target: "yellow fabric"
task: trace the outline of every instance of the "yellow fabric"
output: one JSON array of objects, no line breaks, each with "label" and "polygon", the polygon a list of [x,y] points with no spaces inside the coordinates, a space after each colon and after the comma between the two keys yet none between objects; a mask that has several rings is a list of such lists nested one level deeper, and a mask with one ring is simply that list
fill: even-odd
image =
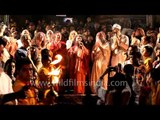
[{"label": "yellow fabric", "polygon": [[151,97],[152,101],[152,105],[156,105],[156,86],[152,81],[151,84],[152,96],[151,95],[152,99]]},{"label": "yellow fabric", "polygon": [[160,84],[159,82],[157,86],[156,97],[156,105],[160,105]]},{"label": "yellow fabric", "polygon": [[39,88],[48,89],[48,85],[51,79],[51,76],[47,74],[50,72],[49,68],[42,67],[39,71],[38,73],[38,77],[39,76],[37,81],[38,85]]},{"label": "yellow fabric", "polygon": [[[30,88],[30,90],[29,88],[27,92],[26,90],[26,98],[24,99],[18,99],[18,105],[36,105],[37,103],[35,96],[36,96],[34,92],[34,88]],[[20,90],[21,88],[22,90],[22,86],[23,88],[26,84],[23,82],[19,80],[16,80],[14,86],[13,84],[13,88],[14,92],[16,92]]]},{"label": "yellow fabric", "polygon": [[152,105],[160,105],[160,80],[157,85],[152,84],[154,83],[151,84],[152,92]]},{"label": "yellow fabric", "polygon": [[[107,68],[109,64],[110,58],[110,49],[108,45],[104,45],[100,47],[102,47],[102,49],[98,49],[100,48],[96,49],[96,50],[94,54],[93,65],[91,75],[91,79],[90,84],[92,92],[93,93],[95,93],[95,87],[96,83],[99,79],[100,77],[104,72]],[[107,89],[108,79],[108,75],[106,74],[103,79],[102,86],[103,87],[106,89]]]},{"label": "yellow fabric", "polygon": [[144,62],[146,73],[149,73],[152,68],[152,64],[153,62],[152,58],[149,57],[145,59]]}]

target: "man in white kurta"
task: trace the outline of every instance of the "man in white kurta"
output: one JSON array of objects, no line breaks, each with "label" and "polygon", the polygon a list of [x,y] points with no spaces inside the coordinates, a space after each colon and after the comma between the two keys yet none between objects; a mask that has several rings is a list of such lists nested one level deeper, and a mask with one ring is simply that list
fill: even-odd
[{"label": "man in white kurta", "polygon": [[113,66],[113,67],[118,65],[118,63],[123,64],[125,60],[125,52],[127,52],[129,45],[129,37],[121,33],[121,26],[119,24],[115,24],[112,26],[112,30],[114,34],[112,38],[111,36],[111,48],[112,52],[111,61],[111,66]]}]

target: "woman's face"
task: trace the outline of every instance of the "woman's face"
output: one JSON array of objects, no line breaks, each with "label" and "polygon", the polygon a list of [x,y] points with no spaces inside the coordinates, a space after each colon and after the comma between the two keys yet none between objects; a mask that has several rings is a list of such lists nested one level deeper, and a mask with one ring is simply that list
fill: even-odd
[{"label": "woman's face", "polygon": [[74,31],[72,34],[71,34],[74,39],[76,35],[76,34]]},{"label": "woman's face", "polygon": [[57,42],[61,40],[61,33],[56,33],[55,38],[56,43]]},{"label": "woman's face", "polygon": [[76,38],[77,43],[78,42],[81,42],[82,41],[82,37],[78,35]]},{"label": "woman's face", "polygon": [[128,55],[132,55],[133,54],[133,50],[132,47],[129,47],[128,50]]},{"label": "woman's face", "polygon": [[38,37],[37,37],[36,41],[36,45],[39,46],[40,46],[43,40],[43,38],[44,37],[40,36]]},{"label": "woman's face", "polygon": [[146,37],[144,35],[141,39],[141,44],[146,44]]},{"label": "woman's face", "polygon": [[31,45],[31,39],[29,38],[25,40],[24,39],[23,44],[27,47]]},{"label": "woman's face", "polygon": [[140,31],[138,30],[135,31],[135,36],[139,36],[140,35]]},{"label": "woman's face", "polygon": [[16,69],[15,67],[15,63],[13,62],[11,62],[11,74],[14,74]]},{"label": "woman's face", "polygon": [[160,50],[159,48],[156,52],[156,56],[159,57],[160,57]]},{"label": "woman's face", "polygon": [[145,47],[142,49],[142,56],[147,56],[147,51]]},{"label": "woman's face", "polygon": [[0,47],[0,53],[2,53],[4,48],[4,45],[1,44]]},{"label": "woman's face", "polygon": [[46,34],[50,37],[54,34],[52,33],[54,32],[50,31]]}]

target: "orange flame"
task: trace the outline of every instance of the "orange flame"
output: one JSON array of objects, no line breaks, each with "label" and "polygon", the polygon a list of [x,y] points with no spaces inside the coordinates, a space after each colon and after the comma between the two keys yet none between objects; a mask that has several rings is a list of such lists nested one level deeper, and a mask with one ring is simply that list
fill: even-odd
[{"label": "orange flame", "polygon": [[58,54],[54,57],[57,59],[53,61],[49,64],[53,64],[54,65],[58,63],[62,60],[62,56],[59,54]]},{"label": "orange flame", "polygon": [[[61,75],[61,68],[62,70],[61,65],[60,65],[56,68],[52,68],[51,72],[48,73],[48,75],[53,75],[52,84],[54,84],[58,83]],[[62,56],[59,54],[58,54],[54,57],[57,59],[50,63],[53,65],[57,64],[58,63],[62,60]]]},{"label": "orange flame", "polygon": [[57,76],[59,75],[61,70],[59,66],[58,68],[54,69],[53,67],[52,70],[52,71],[48,73],[48,75],[52,75]]},{"label": "orange flame", "polygon": [[61,73],[61,67],[60,66],[57,68],[52,68],[52,71],[47,74],[49,75],[53,75],[52,82],[52,84],[55,84],[59,82],[59,80]]}]

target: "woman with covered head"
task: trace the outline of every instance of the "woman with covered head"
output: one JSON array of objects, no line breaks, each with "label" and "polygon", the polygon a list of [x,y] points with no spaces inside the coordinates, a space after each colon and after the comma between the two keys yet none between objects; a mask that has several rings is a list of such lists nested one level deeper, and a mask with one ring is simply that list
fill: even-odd
[{"label": "woman with covered head", "polygon": [[4,23],[0,23],[0,37],[4,36],[4,33],[7,27]]},{"label": "woman with covered head", "polygon": [[[50,50],[52,54],[52,60],[54,60],[57,54],[60,54],[61,55],[63,59],[59,62],[59,65],[63,66],[63,70],[62,74],[63,72],[62,76],[62,80],[66,80],[66,74],[67,70],[66,72],[66,67],[68,63],[67,64],[68,55],[67,57],[66,53],[67,55],[66,44],[63,40],[62,42],[62,34],[58,31],[57,30],[54,34],[54,38],[50,46]],[[61,88],[60,91],[62,90],[63,91]]]},{"label": "woman with covered head", "polygon": [[142,37],[146,36],[145,35],[145,32],[143,28],[137,28],[133,33],[132,31],[131,40],[131,45],[136,45],[139,49],[141,47],[141,43]]},{"label": "woman with covered head", "polygon": [[11,78],[12,82],[13,85],[16,79],[15,75],[16,77],[15,70],[16,72],[16,68],[15,64],[16,66],[16,61],[12,58],[11,58],[7,60],[4,67],[4,70],[9,77]]},{"label": "woman with covered head", "polygon": [[54,58],[54,55],[59,54],[57,53],[61,52],[62,48],[64,50],[66,46],[65,47],[65,42],[61,41],[62,39],[62,34],[58,31],[56,31],[54,35],[54,40],[52,42],[50,46],[50,51],[52,51],[53,55]]},{"label": "woman with covered head", "polygon": [[[110,57],[111,53],[110,46],[106,39],[106,35],[105,33],[101,31],[102,32],[98,32],[96,36],[96,41],[94,46],[93,47],[91,55],[91,58],[93,62],[92,70],[91,75],[91,89],[94,94],[95,92],[95,90],[94,90],[96,82],[97,82],[99,78],[104,72],[108,67],[110,62]],[[108,79],[108,74],[106,74],[103,79],[103,85],[102,85],[104,89],[107,89]]]},{"label": "woman with covered head", "polygon": [[54,40],[54,34],[52,30],[47,30],[46,35],[46,48],[50,50],[50,47],[52,43]]},{"label": "woman with covered head", "polygon": [[34,37],[32,42],[34,42],[31,44],[36,45],[38,45],[36,46],[40,49],[46,48],[46,37],[44,32],[37,32]]},{"label": "woman with covered head", "polygon": [[67,50],[72,47],[74,40],[77,34],[78,33],[74,30],[72,31],[71,31],[69,35],[69,39],[66,41],[66,48]]},{"label": "woman with covered head", "polygon": [[79,94],[84,94],[85,92],[85,87],[86,83],[85,85],[86,80],[87,70],[86,68],[90,67],[86,64],[87,62],[87,60],[86,59],[89,54],[89,53],[88,49],[84,46],[82,39],[82,36],[83,35],[79,34],[75,37],[75,42],[73,48],[72,46],[72,51],[69,52],[72,52],[71,55],[72,53],[74,57],[72,61],[70,62],[72,62],[71,65],[75,65],[71,67],[75,67],[72,69],[74,70],[69,72],[73,72],[73,76],[70,76],[74,78],[74,81],[71,82],[74,82],[74,93]]},{"label": "woman with covered head", "polygon": [[21,41],[21,35],[22,36],[25,34],[30,36],[30,32],[26,29],[25,29],[21,32],[20,37],[20,39],[17,40],[17,44],[18,48],[22,47],[23,45]]},{"label": "woman with covered head", "polygon": [[37,54],[36,64],[35,65],[38,71],[40,71],[38,70],[42,67],[41,54],[41,50],[46,48],[46,37],[44,33],[43,32],[39,32],[35,34],[37,35],[34,36],[34,40],[33,38],[31,45],[32,44],[31,46],[34,46],[34,48]]}]

